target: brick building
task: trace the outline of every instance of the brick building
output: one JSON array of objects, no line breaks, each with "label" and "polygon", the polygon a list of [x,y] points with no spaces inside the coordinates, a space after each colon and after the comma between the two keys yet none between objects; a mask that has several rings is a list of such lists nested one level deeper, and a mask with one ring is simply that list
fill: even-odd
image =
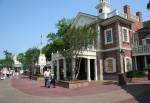
[{"label": "brick building", "polygon": [[[139,11],[134,15],[131,14],[130,7],[129,5],[125,5],[123,8],[123,12],[121,12],[117,10],[113,10],[109,0],[100,0],[98,4],[96,7],[98,14],[97,16],[79,12],[76,17],[72,25],[72,27],[77,27],[81,26],[88,25],[95,29],[97,33],[97,37],[93,40],[93,45],[88,46],[79,57],[83,59],[81,63],[81,67],[79,77],[79,79],[87,79],[88,81],[95,80],[112,79],[116,79],[117,74],[126,72],[138,67],[137,65],[136,65],[138,61],[135,59],[137,59],[136,54],[131,54],[133,53],[132,49],[136,47],[135,42],[138,39],[134,39],[139,37],[135,34],[146,33],[145,35],[149,35],[147,33],[147,31],[142,32],[143,28],[142,15]],[[57,78],[58,80],[64,78],[68,78],[67,72],[72,70],[68,70],[67,67],[68,66],[66,63],[65,58],[58,53],[54,53],[56,54],[52,54],[52,67],[55,72],[56,72]],[[74,66],[75,64],[75,60],[72,60],[71,65]],[[143,39],[144,38],[142,34],[141,35],[137,35],[139,36]],[[60,75],[63,74],[62,76]]]}]

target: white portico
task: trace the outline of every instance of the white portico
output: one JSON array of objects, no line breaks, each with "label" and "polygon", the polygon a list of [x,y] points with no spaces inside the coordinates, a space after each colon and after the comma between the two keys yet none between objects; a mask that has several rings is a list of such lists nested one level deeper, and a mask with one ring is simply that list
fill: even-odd
[{"label": "white portico", "polygon": [[[67,75],[67,72],[70,71],[68,67],[71,66],[72,68],[73,69],[76,63],[76,61],[74,58],[71,62],[67,63],[65,57],[64,57],[60,54],[59,53],[59,52],[53,54],[52,52],[52,71],[56,71],[57,80],[64,79],[68,79],[69,77],[69,75]],[[84,75],[86,75],[86,80],[91,81],[91,71],[94,71],[92,75],[94,76],[94,80],[97,80],[97,69],[96,52],[94,48],[92,49],[82,50],[84,51],[80,52],[78,57],[80,58],[84,58],[84,59],[86,63],[80,65],[84,65],[85,69],[84,67],[85,70]],[[61,77],[61,73],[63,73],[63,78]],[[94,61],[94,63],[91,62]],[[90,70],[93,69],[95,70]],[[82,67],[81,69],[83,69]],[[73,71],[72,69],[71,71]],[[74,75],[73,73],[72,75]],[[57,70],[54,70],[55,69]]]}]

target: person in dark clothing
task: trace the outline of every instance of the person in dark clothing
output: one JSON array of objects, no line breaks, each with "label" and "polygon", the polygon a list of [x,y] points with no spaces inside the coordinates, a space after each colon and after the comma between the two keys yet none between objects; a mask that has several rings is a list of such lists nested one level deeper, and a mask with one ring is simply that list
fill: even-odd
[{"label": "person in dark clothing", "polygon": [[56,78],[54,74],[51,74],[52,82],[51,80],[53,87],[54,89],[55,87],[56,81],[55,80]]}]

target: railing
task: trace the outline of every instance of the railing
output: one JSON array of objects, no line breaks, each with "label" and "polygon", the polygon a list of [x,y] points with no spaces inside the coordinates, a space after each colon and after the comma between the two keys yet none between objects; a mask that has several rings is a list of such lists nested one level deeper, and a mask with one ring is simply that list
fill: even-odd
[{"label": "railing", "polygon": [[115,10],[109,13],[108,14],[108,18],[112,17],[116,15],[117,15],[126,19],[127,19],[127,14],[121,12],[117,10]]},{"label": "railing", "polygon": [[132,51],[133,55],[140,55],[149,54],[150,56],[150,45],[143,45],[139,46],[133,47]]}]

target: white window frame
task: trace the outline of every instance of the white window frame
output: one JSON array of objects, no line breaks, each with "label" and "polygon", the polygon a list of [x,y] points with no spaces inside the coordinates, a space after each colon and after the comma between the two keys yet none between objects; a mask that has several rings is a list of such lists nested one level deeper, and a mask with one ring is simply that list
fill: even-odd
[{"label": "white window frame", "polygon": [[[125,42],[129,43],[129,39],[130,41],[129,36],[130,38],[129,33],[129,29],[126,27],[122,27],[122,32],[123,36],[122,34],[123,38],[123,42]],[[125,38],[124,30],[127,30],[127,40],[125,40],[124,36]]]},{"label": "white window frame", "polygon": [[[112,28],[109,28],[104,31],[105,35],[104,33],[105,37],[105,45],[110,44],[114,43],[113,42],[113,39]],[[109,42],[107,42],[107,34],[106,33],[107,31],[111,31],[111,41]]]},{"label": "white window frame", "polygon": [[[125,65],[124,63],[125,68],[125,72],[132,71],[133,70],[132,67],[132,58],[130,57],[124,57]],[[131,60],[130,61],[131,66],[130,70],[127,70],[127,66],[126,62],[127,64],[127,59]]]},{"label": "white window frame", "polygon": [[[115,73],[116,71],[116,59],[112,57],[108,57],[110,58],[106,58],[104,61],[105,65],[105,72],[108,73]],[[113,71],[111,72],[112,71],[108,71],[107,66],[108,68],[107,64],[108,66],[108,62],[106,61],[111,60],[113,61]]]}]

